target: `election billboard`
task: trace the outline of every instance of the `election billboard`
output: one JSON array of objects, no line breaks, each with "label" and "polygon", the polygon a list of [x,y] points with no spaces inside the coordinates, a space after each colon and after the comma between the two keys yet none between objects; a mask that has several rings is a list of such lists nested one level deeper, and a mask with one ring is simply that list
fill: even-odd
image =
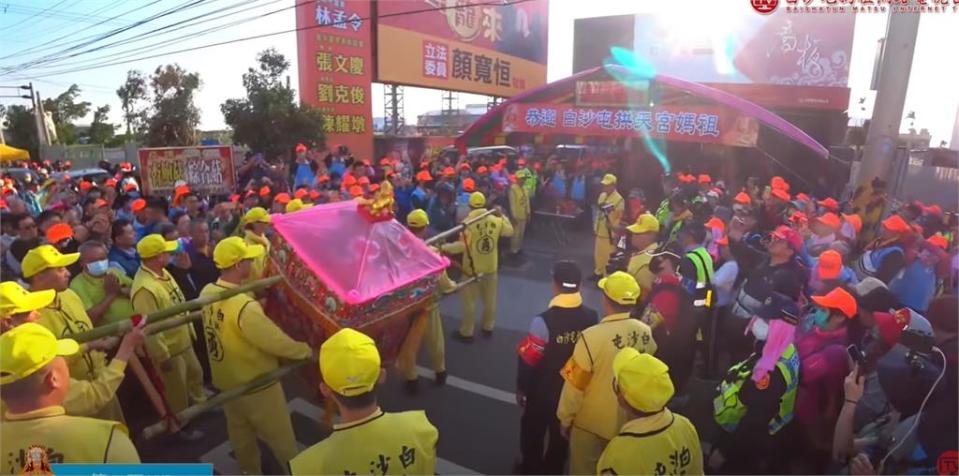
[{"label": "election billboard", "polygon": [[376,2],[377,14],[377,66],[376,81],[505,97],[546,84],[548,0],[528,0],[521,2],[482,2],[478,0],[389,0]]},{"label": "election billboard", "polygon": [[144,148],[137,150],[140,163],[141,182],[144,195],[172,193],[178,180],[184,180],[193,191],[204,193],[216,193],[223,194],[232,193],[236,187],[236,174],[234,166],[232,146],[197,146],[193,147],[176,147]]}]

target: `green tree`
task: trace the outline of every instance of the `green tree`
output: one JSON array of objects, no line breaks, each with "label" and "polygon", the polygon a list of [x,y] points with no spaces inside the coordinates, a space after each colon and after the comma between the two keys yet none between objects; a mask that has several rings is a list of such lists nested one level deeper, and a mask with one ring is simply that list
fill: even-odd
[{"label": "green tree", "polygon": [[256,57],[257,66],[243,75],[243,83],[247,93],[245,98],[229,99],[220,106],[226,122],[233,129],[233,143],[246,145],[255,151],[262,151],[270,158],[290,153],[297,143],[322,144],[324,139],[322,131],[323,119],[319,109],[297,103],[295,90],[285,85],[283,75],[291,65],[283,55],[271,48],[258,53]]},{"label": "green tree", "polygon": [[91,144],[106,144],[110,142],[114,135],[116,126],[107,122],[108,116],[110,109],[109,105],[104,105],[99,107],[94,111],[93,120],[90,126],[88,133]]},{"label": "green tree", "polygon": [[31,158],[36,159],[40,157],[39,152],[39,140],[37,134],[36,123],[31,109],[21,105],[12,105],[7,107],[2,115],[4,131],[4,137],[7,143],[11,146],[30,151]]},{"label": "green tree", "polygon": [[200,119],[200,113],[194,102],[195,91],[200,87],[201,82],[198,74],[189,72],[175,64],[158,67],[149,78],[149,84],[152,90],[152,106],[146,122],[146,134],[145,141],[148,146],[181,146],[194,145],[196,141],[196,129]]},{"label": "green tree", "polygon": [[127,72],[126,82],[118,88],[116,92],[121,101],[121,105],[124,115],[124,120],[126,127],[126,135],[128,139],[132,138],[134,133],[138,133],[142,132],[146,117],[145,110],[140,104],[147,99],[147,83],[141,72],[137,70],[131,70]]},{"label": "green tree", "polygon": [[51,114],[53,120],[56,127],[57,137],[57,142],[64,144],[75,144],[78,138],[74,121],[83,117],[89,113],[91,103],[86,101],[79,101],[81,90],[76,84],[72,84],[68,89],[56,97],[43,100],[43,109]]}]

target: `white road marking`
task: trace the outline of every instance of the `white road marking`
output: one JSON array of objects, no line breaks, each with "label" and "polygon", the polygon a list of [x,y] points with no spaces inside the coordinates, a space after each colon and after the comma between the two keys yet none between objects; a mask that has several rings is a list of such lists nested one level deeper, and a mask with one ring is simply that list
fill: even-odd
[{"label": "white road marking", "polygon": [[[448,375],[446,384],[450,386],[496,400],[515,405],[516,401],[515,394],[492,387],[463,379],[450,375]],[[416,366],[417,375],[430,379],[434,378],[434,372],[421,366]]]}]

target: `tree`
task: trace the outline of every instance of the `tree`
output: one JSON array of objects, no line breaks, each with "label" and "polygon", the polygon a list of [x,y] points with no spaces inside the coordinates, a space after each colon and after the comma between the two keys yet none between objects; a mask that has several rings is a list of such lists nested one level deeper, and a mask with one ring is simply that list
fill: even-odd
[{"label": "tree", "polygon": [[233,143],[246,145],[255,151],[261,151],[271,158],[289,153],[297,143],[321,144],[324,139],[322,131],[323,119],[319,109],[297,103],[295,91],[284,84],[283,75],[291,65],[283,55],[271,48],[258,53],[256,57],[257,67],[249,69],[243,76],[243,83],[247,93],[245,98],[229,99],[220,106],[226,123],[233,129]]},{"label": "tree", "polygon": [[51,114],[53,120],[56,127],[58,142],[65,144],[72,144],[76,142],[77,138],[76,128],[73,121],[87,115],[89,111],[91,103],[86,101],[78,101],[81,90],[76,84],[72,84],[67,90],[56,97],[43,100],[43,109]]},{"label": "tree", "polygon": [[196,140],[196,128],[199,123],[200,113],[194,102],[194,96],[201,83],[198,73],[190,73],[175,64],[158,67],[149,79],[149,84],[152,90],[152,106],[146,122],[146,145],[151,146],[179,146],[194,145]]},{"label": "tree", "polygon": [[145,110],[139,104],[147,99],[147,87],[146,80],[140,71],[136,70],[128,70],[126,81],[118,88],[116,92],[121,101],[121,105],[124,115],[124,121],[126,125],[126,133],[128,140],[135,132],[141,132],[145,121]]},{"label": "tree", "polygon": [[6,108],[3,118],[4,136],[7,143],[14,147],[28,150],[34,159],[40,157],[39,152],[39,140],[37,134],[36,123],[31,109],[21,105],[11,105]]},{"label": "tree", "polygon": [[88,133],[91,144],[106,144],[110,142],[114,135],[116,126],[106,122],[110,109],[109,105],[104,105],[97,108],[94,112],[93,120],[91,124]]}]

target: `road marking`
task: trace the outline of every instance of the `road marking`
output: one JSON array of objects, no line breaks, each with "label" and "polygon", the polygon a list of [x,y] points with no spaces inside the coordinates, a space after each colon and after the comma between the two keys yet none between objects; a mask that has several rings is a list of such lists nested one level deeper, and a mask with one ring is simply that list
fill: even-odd
[{"label": "road marking", "polygon": [[[516,398],[514,393],[504,391],[499,389],[463,379],[450,375],[448,375],[446,384],[453,387],[506,403],[516,405]],[[430,379],[434,378],[434,372],[421,366],[416,366],[417,375]]]},{"label": "road marking", "polygon": [[[232,449],[228,440],[199,457],[200,462],[212,464],[219,474],[241,474],[242,472],[236,459],[231,455]],[[298,413],[321,425],[324,413],[322,408],[301,398],[294,398],[288,402],[289,411]],[[438,474],[459,475],[473,475],[480,474],[470,469],[438,457],[435,470]],[[306,449],[307,445],[297,442],[299,451]]]}]

